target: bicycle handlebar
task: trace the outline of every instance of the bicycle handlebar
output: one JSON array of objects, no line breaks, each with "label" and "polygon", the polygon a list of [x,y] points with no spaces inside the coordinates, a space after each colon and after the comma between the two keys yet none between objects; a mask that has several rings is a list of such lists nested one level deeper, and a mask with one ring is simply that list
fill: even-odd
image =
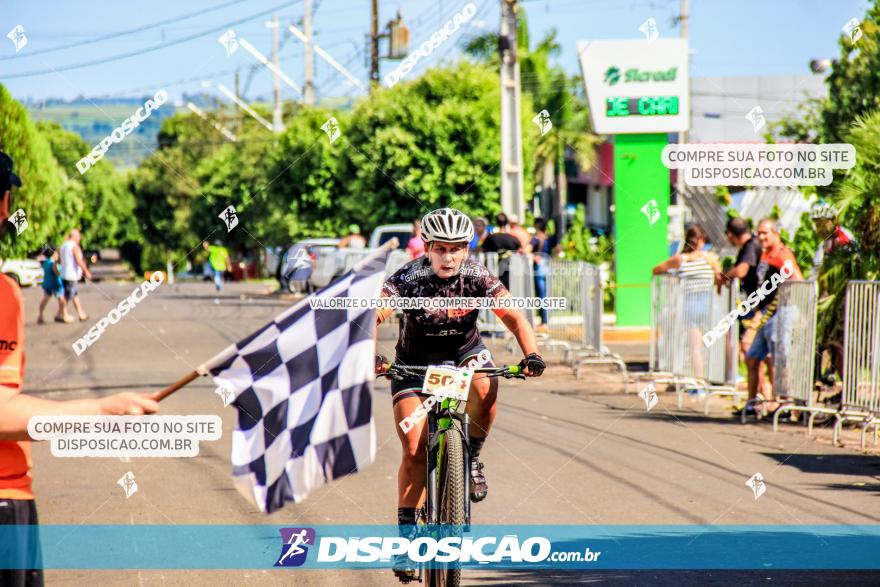
[{"label": "bicycle handlebar", "polygon": [[[418,376],[423,376],[429,367],[427,366],[411,366],[396,364],[382,363],[382,372],[377,374],[377,376],[391,377]],[[497,377],[525,379],[522,366],[517,365],[493,367],[483,367],[470,369],[475,373],[481,373],[486,374],[491,377]]]}]

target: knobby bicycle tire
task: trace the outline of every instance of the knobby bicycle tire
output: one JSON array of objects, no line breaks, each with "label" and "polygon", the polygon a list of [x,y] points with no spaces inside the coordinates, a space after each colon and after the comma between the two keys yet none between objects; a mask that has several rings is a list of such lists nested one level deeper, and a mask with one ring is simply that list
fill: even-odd
[{"label": "knobby bicycle tire", "polygon": [[[457,430],[453,428],[444,432],[444,446],[440,462],[439,479],[440,483],[438,499],[439,505],[439,524],[452,526],[457,534],[465,524],[465,499],[469,499],[468,489],[464,485],[464,450],[462,434]],[[432,586],[459,587],[461,578],[461,570],[458,563],[451,563],[447,566],[426,569],[427,585]]]}]

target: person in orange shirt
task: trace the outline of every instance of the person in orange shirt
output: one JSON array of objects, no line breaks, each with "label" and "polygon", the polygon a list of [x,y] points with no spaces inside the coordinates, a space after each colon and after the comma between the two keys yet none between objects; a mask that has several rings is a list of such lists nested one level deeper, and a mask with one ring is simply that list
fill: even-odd
[{"label": "person in orange shirt", "polygon": [[[24,313],[22,297],[18,285],[10,278],[0,273],[0,524],[17,526],[15,544],[0,544],[0,550],[5,562],[15,561],[15,569],[0,569],[0,586],[43,586],[42,561],[37,528],[38,520],[32,489],[30,440],[27,429],[30,418],[39,415],[139,415],[156,412],[159,406],[148,394],[122,393],[102,398],[61,401],[52,401],[22,394],[25,360]],[[4,236],[12,203],[12,188],[22,186],[21,180],[13,173],[13,159],[0,151],[0,238]]]}]

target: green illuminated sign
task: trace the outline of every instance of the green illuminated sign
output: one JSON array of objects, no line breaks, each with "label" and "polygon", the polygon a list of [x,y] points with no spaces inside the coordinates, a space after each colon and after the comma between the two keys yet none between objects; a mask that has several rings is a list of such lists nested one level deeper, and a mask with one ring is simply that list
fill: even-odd
[{"label": "green illuminated sign", "polygon": [[[637,68],[631,68],[626,70],[624,78],[624,82],[660,82],[675,81],[677,76],[677,66],[664,71],[644,71]],[[612,65],[605,71],[604,80],[606,85],[612,86],[618,83],[621,79],[621,70],[616,66]]]},{"label": "green illuminated sign", "polygon": [[652,116],[675,115],[679,114],[679,96],[652,96],[650,97],[612,97],[606,99],[606,116],[610,117],[637,116]]}]

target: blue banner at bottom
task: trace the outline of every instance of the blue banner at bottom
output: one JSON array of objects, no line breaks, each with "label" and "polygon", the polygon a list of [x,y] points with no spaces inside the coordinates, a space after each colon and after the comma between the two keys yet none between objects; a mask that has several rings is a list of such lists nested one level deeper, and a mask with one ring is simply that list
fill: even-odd
[{"label": "blue banner at bottom", "polygon": [[459,565],[463,568],[591,570],[737,570],[760,569],[866,570],[880,568],[880,525],[798,525],[776,526],[718,525],[630,526],[531,525],[492,525],[451,528],[422,527],[417,532],[400,534],[397,525],[336,525],[287,527],[268,525],[47,525],[43,526],[0,526],[0,568],[91,569],[371,569],[391,567],[395,556],[405,555],[425,565]]}]

